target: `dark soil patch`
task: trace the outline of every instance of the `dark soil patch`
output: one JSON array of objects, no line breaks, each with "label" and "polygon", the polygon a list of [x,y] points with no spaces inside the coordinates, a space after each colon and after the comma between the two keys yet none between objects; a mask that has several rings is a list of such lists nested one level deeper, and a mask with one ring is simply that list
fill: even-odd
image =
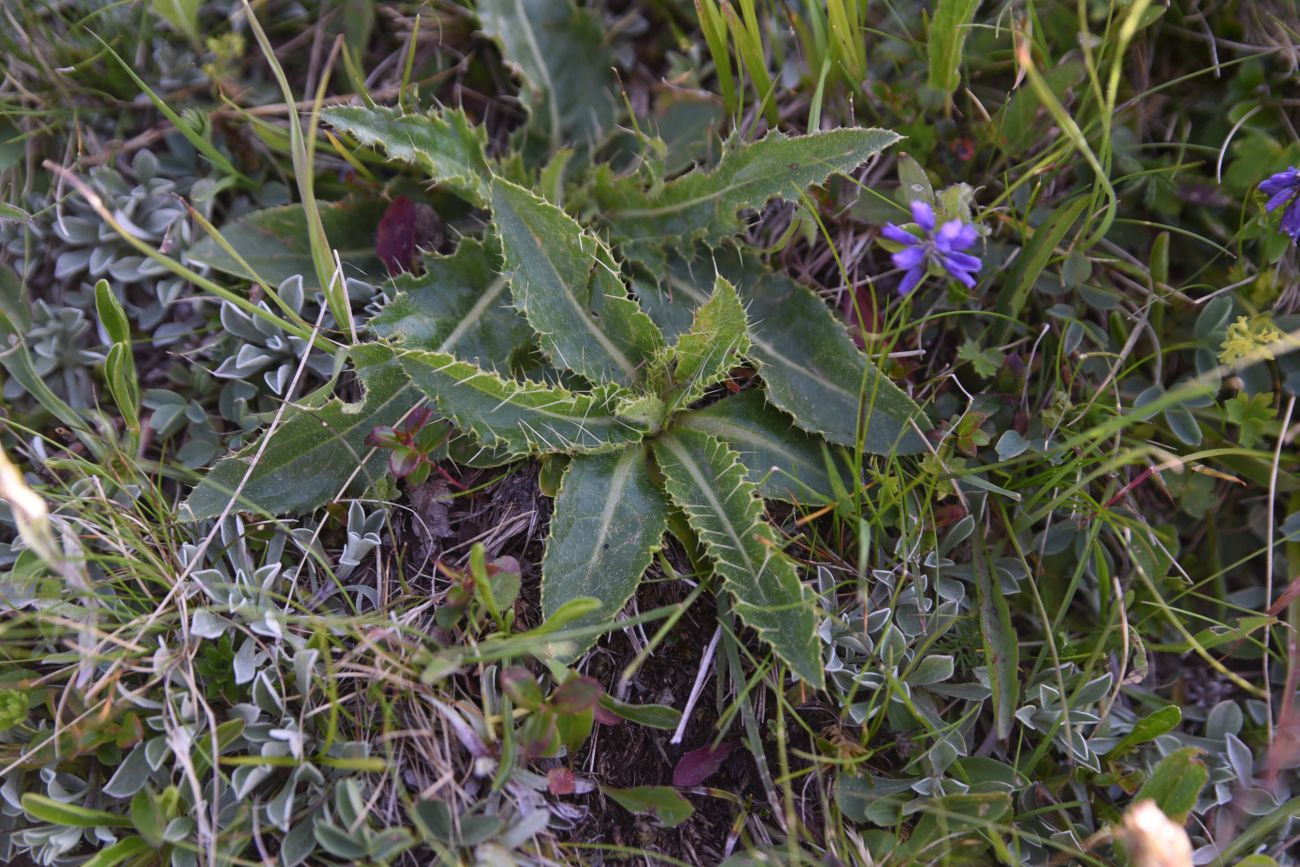
[{"label": "dark soil patch", "polygon": [[[722,652],[720,648],[679,745],[671,744],[672,732],[627,723],[599,726],[588,748],[575,766],[602,785],[621,788],[672,784],[674,769],[683,753],[713,743],[718,733],[717,664]],[[736,805],[725,798],[682,792],[691,802],[695,812],[685,823],[666,829],[651,817],[635,816],[598,791],[584,798],[591,813],[570,835],[574,841],[603,840],[611,844],[659,852],[691,864],[712,865],[726,859],[724,848],[737,812]],[[714,629],[712,598],[704,596],[685,614],[667,638],[642,665],[621,697],[628,702],[664,704],[684,708]],[[734,751],[703,787],[720,789],[763,809],[766,802],[753,757],[743,748]],[[586,671],[613,689],[625,667],[638,652],[623,631],[611,634],[592,654]],[[638,596],[642,609],[679,602],[689,593],[689,587],[667,583],[644,584]],[[734,718],[727,739],[740,739],[740,721]],[[608,863],[624,863],[616,857]]]}]

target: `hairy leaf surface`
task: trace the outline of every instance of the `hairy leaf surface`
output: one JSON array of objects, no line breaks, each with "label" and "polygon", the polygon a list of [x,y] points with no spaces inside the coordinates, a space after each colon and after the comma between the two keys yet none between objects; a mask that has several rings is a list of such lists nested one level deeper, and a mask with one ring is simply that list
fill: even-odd
[{"label": "hairy leaf surface", "polygon": [[739,364],[742,356],[749,348],[746,314],[734,287],[720,275],[715,281],[712,297],[696,310],[692,327],[678,338],[673,351],[674,362],[673,377],[677,391],[669,408],[669,412],[687,406],[704,396],[706,389],[726,378],[730,370]]},{"label": "hairy leaf surface", "polygon": [[815,630],[817,613],[813,596],[800,581],[795,563],[781,551],[776,535],[764,518],[763,505],[736,452],[711,435],[695,430],[673,430],[653,440],[655,458],[666,479],[666,490],[700,537],[726,589],[734,596],[736,613],[761,636],[798,676],[819,688],[823,683],[823,669]]},{"label": "hairy leaf surface", "polygon": [[477,239],[462,239],[453,255],[425,257],[423,275],[404,274],[391,281],[398,293],[367,325],[379,337],[398,341],[406,348],[435,350],[448,353],[486,368],[506,369],[513,355],[532,341],[532,331],[527,322],[509,303],[505,278],[499,274],[500,255]]},{"label": "hairy leaf surface", "polygon": [[261,439],[215,465],[184,503],[198,520],[219,516],[250,469],[254,467],[240,495],[235,509],[273,515],[308,512],[332,501],[350,484],[360,487],[373,483],[385,474],[387,455],[366,445],[364,440],[375,426],[395,424],[416,402],[419,394],[412,388],[388,349],[375,345],[361,345],[351,351],[356,373],[366,390],[362,401],[351,405],[336,398],[318,409],[292,407],[286,410],[282,423],[269,434],[270,440],[253,466],[254,458],[262,447]]},{"label": "hairy leaf surface", "polygon": [[[912,427],[912,420],[923,430],[930,427],[919,407],[857,349],[841,324],[817,295],[784,275],[779,275],[750,260],[743,260],[734,250],[718,250],[716,268],[737,286],[749,314],[751,347],[748,356],[759,365],[771,401],[791,415],[798,426],[842,445],[855,446],[861,421],[865,451],[875,454],[908,454],[924,450],[924,440]],[[669,286],[675,297],[704,299],[693,273],[700,266],[677,262],[672,271]]]},{"label": "hairy leaf surface", "polygon": [[[312,257],[306,217],[300,203],[254,212],[222,227],[221,234],[227,242],[253,269],[253,275],[211,237],[201,238],[186,254],[186,260],[245,279],[259,277],[273,287],[294,275],[303,275],[309,286],[315,282],[315,267]],[[327,237],[343,264],[345,276],[375,281],[383,280],[388,274],[375,252],[375,231],[387,206],[381,199],[320,204],[318,208]]]},{"label": "hairy leaf surface", "polygon": [[710,434],[736,450],[748,472],[748,480],[757,486],[764,497],[788,502],[809,503],[829,502],[836,498],[836,489],[830,478],[833,469],[843,491],[852,491],[851,473],[840,447],[829,445],[795,427],[789,417],[769,405],[759,389],[750,389],[727,397],[702,409],[683,414],[674,422],[675,426]]},{"label": "hairy leaf surface", "polygon": [[557,367],[574,371],[594,382],[633,383],[663,345],[662,335],[652,321],[627,294],[612,257],[605,245],[561,210],[519,186],[497,179],[492,185],[492,205],[502,243],[505,270],[515,302],[539,335],[543,348]]},{"label": "hairy leaf surface", "polygon": [[388,158],[416,166],[427,172],[432,180],[480,206],[486,206],[489,171],[486,155],[486,135],[482,128],[471,124],[462,110],[445,110],[431,115],[405,114],[398,108],[381,107],[337,106],[322,110],[321,115],[326,122],[357,139],[363,145],[377,147],[385,152]]},{"label": "hairy leaf surface", "polygon": [[639,271],[631,280],[632,290],[641,307],[651,318],[668,340],[675,340],[691,328],[695,309],[706,297],[702,291],[692,285],[692,294],[688,295],[677,290],[671,280],[663,279],[658,273],[653,277]]},{"label": "hairy leaf surface", "polygon": [[665,497],[653,478],[644,445],[638,444],[613,453],[575,456],[566,472],[555,505],[542,566],[542,606],[546,618],[574,598],[591,597],[601,600],[601,608],[575,622],[580,627],[611,621],[633,594],[665,532],[667,508]]},{"label": "hairy leaf surface", "polygon": [[929,86],[950,97],[960,84],[960,67],[964,46],[971,30],[974,16],[980,4],[980,0],[938,0],[929,29]]},{"label": "hairy leaf surface", "polygon": [[631,176],[598,186],[596,194],[614,235],[635,245],[670,245],[689,251],[697,240],[713,246],[742,229],[737,213],[742,209],[757,208],[776,197],[797,198],[806,188],[823,182],[833,174],[852,170],[900,139],[896,133],[881,129],[847,128],[790,138],[776,131],[753,143],[730,148],[712,172],[694,171],[653,190],[646,190],[642,178]]},{"label": "hairy leaf surface", "polygon": [[603,24],[595,12],[576,8],[571,0],[482,0],[476,5],[484,34],[498,42],[505,60],[523,76],[520,99],[529,110],[533,126],[552,153],[564,144],[591,146],[613,127],[617,109],[615,81],[611,72],[614,60],[605,44]]},{"label": "hairy leaf surface", "polygon": [[578,393],[533,382],[508,379],[443,352],[420,350],[403,350],[398,353],[403,369],[418,388],[434,400],[440,412],[464,430],[471,432],[485,449],[504,450],[519,456],[544,453],[590,453],[611,451],[640,440],[645,432],[615,415],[616,402],[626,393],[612,385],[601,385],[589,392]]}]

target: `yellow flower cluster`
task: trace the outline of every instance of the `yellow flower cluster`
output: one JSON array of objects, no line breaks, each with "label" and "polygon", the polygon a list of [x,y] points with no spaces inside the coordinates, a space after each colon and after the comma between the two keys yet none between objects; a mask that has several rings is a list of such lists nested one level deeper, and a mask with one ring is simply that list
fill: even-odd
[{"label": "yellow flower cluster", "polygon": [[1259,316],[1252,319],[1244,315],[1239,317],[1229,326],[1218,359],[1225,364],[1243,359],[1252,360],[1273,360],[1273,353],[1266,347],[1283,338],[1282,334],[1267,316]]}]

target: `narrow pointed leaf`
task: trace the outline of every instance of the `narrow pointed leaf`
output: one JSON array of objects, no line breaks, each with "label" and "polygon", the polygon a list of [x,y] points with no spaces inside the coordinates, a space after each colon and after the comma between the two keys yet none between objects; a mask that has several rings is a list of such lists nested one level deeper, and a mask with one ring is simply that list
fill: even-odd
[{"label": "narrow pointed leaf", "polygon": [[603,385],[582,394],[533,382],[510,379],[438,351],[402,350],[399,354],[402,367],[416,387],[434,400],[439,411],[490,449],[504,449],[518,456],[546,453],[593,453],[611,451],[640,440],[645,432],[615,414],[615,406],[624,393],[615,386]]},{"label": "narrow pointed leaf", "polygon": [[505,278],[499,274],[500,255],[481,242],[468,238],[462,240],[453,255],[425,257],[423,275],[404,274],[392,281],[397,294],[368,324],[375,334],[401,343],[404,348],[427,349],[450,353],[484,367],[506,369],[513,355],[532,343],[532,331],[527,322],[510,304]]},{"label": "narrow pointed leaf", "polygon": [[416,166],[425,171],[432,181],[457,193],[475,205],[486,206],[487,186],[490,175],[486,155],[486,135],[482,128],[471,124],[462,110],[446,110],[431,114],[404,114],[400,109],[387,107],[336,106],[322,110],[321,115],[326,122],[353,137],[363,145],[377,147],[385,152],[387,158]]},{"label": "narrow pointed leaf", "polygon": [[730,370],[741,362],[741,357],[749,348],[746,314],[734,287],[720,275],[715,281],[713,293],[709,300],[697,309],[690,330],[680,336],[673,349],[674,364],[673,375],[676,392],[668,411],[687,406],[703,397],[707,388],[726,378]]},{"label": "narrow pointed leaf", "polygon": [[[666,498],[653,479],[644,447],[640,444],[610,453],[575,457],[566,472],[555,505],[542,566],[542,606],[546,618],[574,598],[589,597],[601,600],[600,609],[578,620],[577,627],[610,622],[633,594],[665,532],[667,508]],[[575,648],[575,655],[585,648]]]},{"label": "narrow pointed leaf", "polygon": [[822,183],[834,173],[851,171],[900,139],[896,133],[881,129],[847,128],[789,138],[775,130],[757,142],[731,147],[712,172],[694,171],[656,189],[646,190],[642,178],[635,175],[599,186],[596,193],[615,236],[637,245],[661,246],[666,242],[688,251],[696,240],[714,246],[742,229],[738,211],[761,207],[772,198],[796,198],[811,186]]},{"label": "narrow pointed leaf", "polygon": [[576,8],[571,0],[480,0],[477,9],[484,34],[498,43],[505,61],[522,75],[520,100],[530,110],[530,126],[551,152],[567,144],[590,147],[613,127],[617,109],[615,81],[612,72],[614,60],[605,43],[604,26],[594,11]]},{"label": "narrow pointed leaf", "polygon": [[987,541],[978,534],[972,546],[975,557],[976,589],[983,648],[992,695],[995,730],[999,739],[1006,740],[1013,730],[1020,686],[1018,638],[1011,620],[1007,600],[996,582],[997,577],[985,554]]},{"label": "narrow pointed leaf", "polygon": [[251,474],[240,492],[236,510],[273,515],[308,512],[330,502],[347,487],[359,488],[372,484],[386,473],[387,453],[366,446],[365,437],[377,426],[394,424],[420,399],[388,349],[377,345],[362,345],[351,350],[355,371],[366,392],[361,402],[350,404],[336,398],[317,409],[289,408],[263,451],[260,440],[216,464],[184,503],[197,521],[219,516],[252,466]]},{"label": "narrow pointed leaf", "polygon": [[505,269],[515,303],[539,335],[543,348],[556,366],[577,372],[594,383],[607,382],[631,384],[663,345],[663,337],[653,322],[627,294],[612,257],[602,241],[584,230],[566,213],[519,186],[497,179],[492,185],[492,205],[501,239]]},{"label": "narrow pointed leaf", "polygon": [[796,428],[788,416],[768,404],[761,390],[751,389],[727,397],[702,409],[682,414],[675,422],[675,426],[709,434],[724,442],[738,453],[746,469],[749,481],[757,486],[764,498],[801,503],[824,503],[836,499],[836,486],[831,479],[832,467],[842,491],[853,491],[851,472],[842,450]]},{"label": "narrow pointed leaf", "polygon": [[980,4],[980,0],[938,0],[929,29],[929,87],[942,93],[949,99],[960,83],[960,68],[964,46],[971,29],[974,16]]},{"label": "narrow pointed leaf", "polygon": [[723,584],[735,599],[735,611],[801,679],[819,687],[825,682],[816,631],[816,610],[813,595],[801,582],[794,562],[782,552],[774,530],[765,522],[763,505],[736,453],[716,438],[696,430],[673,430],[655,439],[654,452],[671,500],[681,508],[706,549]]},{"label": "narrow pointed leaf", "polygon": [[[718,250],[716,258],[718,270],[738,287],[750,320],[750,359],[756,362],[766,384],[768,397],[776,406],[789,413],[800,428],[846,446],[853,447],[861,436],[868,454],[912,454],[925,449],[925,441],[912,425],[928,430],[929,424],[919,407],[855,347],[844,326],[814,293],[787,277],[768,270],[758,263],[742,259],[734,250]],[[673,294],[704,300],[689,264],[677,262],[669,277]]]}]

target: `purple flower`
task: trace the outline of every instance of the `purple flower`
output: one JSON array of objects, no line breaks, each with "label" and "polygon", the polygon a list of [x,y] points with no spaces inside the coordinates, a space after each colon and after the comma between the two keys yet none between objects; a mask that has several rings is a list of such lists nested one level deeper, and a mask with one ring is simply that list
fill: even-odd
[{"label": "purple flower", "polygon": [[973,276],[981,267],[981,261],[976,256],[963,252],[976,243],[978,236],[974,226],[955,220],[946,222],[936,230],[936,218],[931,206],[919,201],[912,201],[911,210],[914,221],[925,233],[921,236],[915,235],[892,223],[886,225],[881,233],[890,240],[906,246],[891,257],[897,268],[905,269],[906,273],[898,289],[900,294],[907,295],[919,284],[931,264],[940,267],[968,288],[974,287],[976,282]]},{"label": "purple flower", "polygon": [[1293,166],[1282,172],[1276,173],[1259,185],[1260,189],[1271,197],[1266,204],[1266,211],[1271,212],[1282,206],[1287,205],[1281,223],[1281,231],[1290,236],[1294,243],[1300,236],[1300,170]]}]

